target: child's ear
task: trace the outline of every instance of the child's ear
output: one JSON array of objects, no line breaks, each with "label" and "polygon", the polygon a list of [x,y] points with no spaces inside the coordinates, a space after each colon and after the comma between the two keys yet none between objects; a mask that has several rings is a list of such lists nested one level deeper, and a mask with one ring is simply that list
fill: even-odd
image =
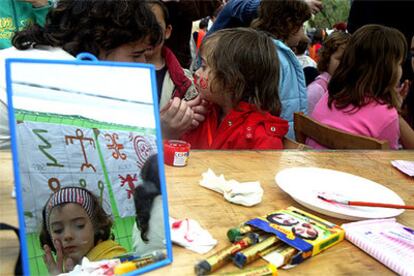
[{"label": "child's ear", "polygon": [[169,39],[169,38],[171,35],[172,30],[172,26],[173,25],[169,24],[166,26],[165,33],[165,40]]}]

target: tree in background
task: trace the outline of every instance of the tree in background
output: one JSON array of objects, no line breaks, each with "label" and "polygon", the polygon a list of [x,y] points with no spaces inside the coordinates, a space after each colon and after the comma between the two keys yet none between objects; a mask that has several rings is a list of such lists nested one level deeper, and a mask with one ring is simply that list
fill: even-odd
[{"label": "tree in background", "polygon": [[346,22],[349,14],[350,6],[350,0],[323,0],[323,10],[314,16],[309,22],[310,27],[325,28],[332,29],[334,24],[340,22]]}]

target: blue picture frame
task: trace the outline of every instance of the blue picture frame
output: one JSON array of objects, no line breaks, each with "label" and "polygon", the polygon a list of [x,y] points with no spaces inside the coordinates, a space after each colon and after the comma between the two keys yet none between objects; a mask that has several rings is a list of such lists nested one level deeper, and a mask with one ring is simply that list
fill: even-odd
[{"label": "blue picture frame", "polygon": [[70,60],[54,60],[15,58],[6,59],[6,81],[9,123],[11,139],[11,147],[13,159],[13,169],[16,193],[16,199],[20,236],[22,261],[23,269],[25,275],[30,275],[28,247],[26,237],[26,232],[23,201],[23,193],[19,169],[19,157],[17,143],[16,124],[13,101],[12,66],[16,64],[49,64],[75,66],[93,66],[135,68],[140,68],[149,71],[151,80],[150,79],[151,86],[155,125],[156,144],[158,155],[158,165],[163,205],[164,227],[165,231],[166,253],[166,258],[158,262],[142,267],[124,275],[138,275],[172,263],[173,259],[172,254],[172,246],[169,225],[168,199],[165,179],[162,135],[161,130],[156,82],[155,70],[153,65],[147,64],[120,62],[97,61],[95,57],[87,53],[85,54],[79,54],[78,59]]}]

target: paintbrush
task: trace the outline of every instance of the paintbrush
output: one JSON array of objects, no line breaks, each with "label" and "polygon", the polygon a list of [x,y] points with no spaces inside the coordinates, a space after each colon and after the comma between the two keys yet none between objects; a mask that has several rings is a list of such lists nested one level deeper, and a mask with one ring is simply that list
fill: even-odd
[{"label": "paintbrush", "polygon": [[343,199],[337,199],[327,198],[323,196],[319,195],[317,197],[327,202],[333,203],[337,203],[345,205],[354,206],[376,207],[388,208],[403,209],[413,209],[414,211],[414,206],[404,205],[392,204],[384,203],[370,202],[358,201],[354,201]]}]

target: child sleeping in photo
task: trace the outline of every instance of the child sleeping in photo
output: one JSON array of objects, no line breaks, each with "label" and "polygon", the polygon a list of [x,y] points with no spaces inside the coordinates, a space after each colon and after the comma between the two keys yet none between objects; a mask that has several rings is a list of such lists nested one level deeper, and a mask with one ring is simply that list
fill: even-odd
[{"label": "child sleeping in photo", "polygon": [[[91,261],[98,261],[104,259],[110,259],[126,253],[126,250],[113,240],[113,236],[111,233],[112,221],[109,215],[106,214],[95,195],[83,188],[77,187],[65,187],[52,194],[48,200],[42,212],[43,221],[40,236],[40,243],[45,253],[44,260],[48,270],[51,275],[55,275],[72,270],[74,266],[81,263],[83,257],[87,257]],[[56,257],[51,256],[53,251]]]}]

